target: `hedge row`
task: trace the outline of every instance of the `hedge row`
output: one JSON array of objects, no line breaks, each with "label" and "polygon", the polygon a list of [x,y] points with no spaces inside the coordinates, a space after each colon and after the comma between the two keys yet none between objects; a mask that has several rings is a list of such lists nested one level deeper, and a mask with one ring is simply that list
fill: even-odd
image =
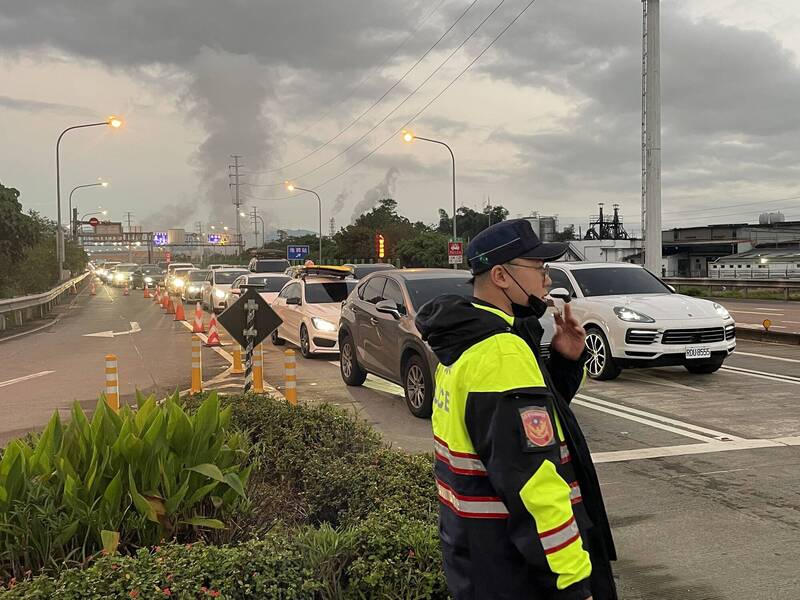
[{"label": "hedge row", "polygon": [[[447,598],[438,539],[436,494],[432,476],[432,457],[425,455],[411,456],[386,448],[375,430],[334,406],[293,407],[267,397],[251,395],[222,399],[232,410],[230,422],[250,438],[252,471],[247,490],[249,501],[223,532],[211,532],[202,545],[163,544],[157,549],[141,549],[133,556],[99,556],[88,568],[65,570],[53,577],[42,576],[17,583],[0,598],[190,598],[218,596],[228,598]],[[191,413],[203,399],[190,399],[186,407]]]}]

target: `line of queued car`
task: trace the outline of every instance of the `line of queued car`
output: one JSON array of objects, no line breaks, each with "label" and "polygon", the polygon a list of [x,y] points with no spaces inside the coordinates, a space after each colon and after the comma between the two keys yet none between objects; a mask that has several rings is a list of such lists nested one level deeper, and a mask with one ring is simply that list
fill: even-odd
[{"label": "line of queued car", "polygon": [[[159,282],[189,302],[201,302],[206,309],[221,312],[235,302],[246,285],[253,285],[283,321],[271,335],[273,345],[294,344],[305,358],[338,353],[342,380],[349,386],[361,386],[370,374],[403,386],[409,412],[423,419],[431,414],[434,374],[438,361],[415,327],[415,316],[425,303],[442,294],[472,295],[471,275],[466,271],[445,269],[397,269],[387,264],[293,267],[284,259],[252,259],[246,268],[217,264],[201,270],[188,263],[171,263],[163,271],[159,265],[104,264],[96,273],[114,285]],[[550,263],[551,297],[569,299],[573,313],[586,329],[587,375],[594,380],[614,380],[624,369],[681,366],[694,375],[715,373],[736,347],[736,325],[730,313],[719,303],[682,295],[641,266],[624,263],[581,263],[557,262]],[[545,333],[541,355],[547,356],[554,329],[553,313],[559,309],[553,306],[541,320]]]}]

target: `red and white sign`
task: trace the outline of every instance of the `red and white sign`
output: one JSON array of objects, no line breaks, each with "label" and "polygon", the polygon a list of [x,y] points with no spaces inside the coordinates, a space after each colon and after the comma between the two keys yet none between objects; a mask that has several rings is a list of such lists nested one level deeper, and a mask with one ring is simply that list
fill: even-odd
[{"label": "red and white sign", "polygon": [[95,217],[93,217],[88,220],[90,226],[95,227],[100,223],[99,219]]},{"label": "red and white sign", "polygon": [[463,261],[463,243],[450,241],[448,244],[448,248],[449,264],[461,264]]}]

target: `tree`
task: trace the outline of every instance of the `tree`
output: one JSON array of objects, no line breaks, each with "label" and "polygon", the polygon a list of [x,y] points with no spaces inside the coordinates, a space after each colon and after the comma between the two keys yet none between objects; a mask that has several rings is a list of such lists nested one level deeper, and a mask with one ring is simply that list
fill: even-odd
[{"label": "tree", "polygon": [[[494,224],[505,220],[509,214],[507,209],[501,206],[484,207],[483,212],[478,212],[468,207],[463,206],[458,208],[457,213],[457,233],[458,237],[466,241],[470,240],[483,230],[489,226],[490,222]],[[445,209],[439,209],[439,224],[437,229],[440,233],[452,235],[452,220]]]},{"label": "tree", "polygon": [[20,193],[17,189],[5,187],[0,182],[0,265],[7,268],[11,268],[24,257],[26,251],[38,241],[38,230],[35,222],[30,216],[23,214],[21,204],[19,200]]},{"label": "tree", "polygon": [[554,238],[555,241],[570,241],[576,239],[575,233],[575,229],[574,225],[570,225],[562,230],[561,232],[556,232]]},{"label": "tree", "polygon": [[409,267],[448,267],[448,260],[447,245],[449,237],[438,231],[426,231],[412,238],[401,241],[397,246],[397,255],[401,260],[403,265]]}]

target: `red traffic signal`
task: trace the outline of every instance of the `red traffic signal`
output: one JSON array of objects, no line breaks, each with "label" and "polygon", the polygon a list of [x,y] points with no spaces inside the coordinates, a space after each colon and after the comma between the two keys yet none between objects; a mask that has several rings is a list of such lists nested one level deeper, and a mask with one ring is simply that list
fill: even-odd
[{"label": "red traffic signal", "polygon": [[376,256],[379,258],[385,258],[385,237],[381,234],[376,234],[375,238],[376,250]]},{"label": "red traffic signal", "polygon": [[89,223],[92,227],[96,227],[100,222],[98,218],[94,217],[93,217],[89,219]]}]

